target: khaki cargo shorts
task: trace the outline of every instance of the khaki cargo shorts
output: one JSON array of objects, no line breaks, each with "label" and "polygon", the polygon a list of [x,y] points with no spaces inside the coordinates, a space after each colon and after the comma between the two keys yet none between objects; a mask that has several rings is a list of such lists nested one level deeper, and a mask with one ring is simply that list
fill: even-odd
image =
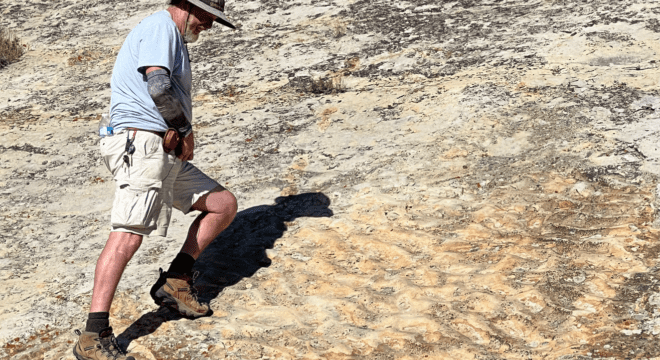
[{"label": "khaki cargo shorts", "polygon": [[124,159],[127,135],[133,138],[134,130],[124,130],[114,135],[102,138],[100,142],[100,151],[106,166],[113,175],[116,185],[115,196],[111,216],[112,231],[148,235],[155,230],[157,235],[166,236],[173,207],[185,213],[189,212],[192,206],[199,198],[220,186],[217,182],[206,175],[189,162],[183,162],[174,155],[174,151],[166,154],[162,146],[162,138],[155,134],[144,131],[136,131],[134,140],[135,152],[128,156],[128,164]]}]

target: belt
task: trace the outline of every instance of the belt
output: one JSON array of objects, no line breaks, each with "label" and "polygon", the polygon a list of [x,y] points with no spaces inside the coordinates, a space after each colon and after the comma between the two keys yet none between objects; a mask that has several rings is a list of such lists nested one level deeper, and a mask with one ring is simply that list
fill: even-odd
[{"label": "belt", "polygon": [[142,131],[151,133],[156,135],[162,138],[164,138],[165,134],[165,132],[161,132],[149,130],[140,129],[138,128],[128,127],[124,129],[136,131]]}]

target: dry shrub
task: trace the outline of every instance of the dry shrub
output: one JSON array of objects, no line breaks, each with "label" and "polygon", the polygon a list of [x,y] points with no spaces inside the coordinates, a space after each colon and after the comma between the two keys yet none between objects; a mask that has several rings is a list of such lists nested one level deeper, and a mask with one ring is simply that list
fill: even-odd
[{"label": "dry shrub", "polygon": [[344,92],[345,90],[344,82],[342,77],[326,78],[321,77],[317,79],[312,79],[310,86],[309,84],[308,92],[315,94],[335,94]]},{"label": "dry shrub", "polygon": [[342,93],[346,91],[346,88],[343,79],[342,74],[336,74],[336,75],[329,77],[328,76],[315,78],[310,76],[302,76],[290,78],[288,86],[294,89],[302,95],[306,93],[308,94],[323,95]]},{"label": "dry shrub", "polygon": [[4,29],[0,29],[0,70],[6,66],[10,63],[18,59],[23,54],[24,50],[20,43],[19,39],[12,33]]}]

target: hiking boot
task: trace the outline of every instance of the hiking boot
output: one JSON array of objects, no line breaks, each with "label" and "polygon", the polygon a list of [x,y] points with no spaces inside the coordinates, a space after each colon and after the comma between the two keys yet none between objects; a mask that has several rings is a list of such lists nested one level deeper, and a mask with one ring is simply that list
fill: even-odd
[{"label": "hiking boot", "polygon": [[75,330],[75,333],[80,337],[74,347],[73,352],[77,360],[135,360],[134,356],[129,356],[126,352],[122,350],[118,344],[111,327],[109,327],[99,332],[99,333]]},{"label": "hiking boot", "polygon": [[151,289],[150,294],[157,305],[162,306],[166,306],[175,310],[185,317],[193,318],[210,315],[212,312],[208,304],[204,303],[200,303],[197,297],[197,289],[192,285],[198,274],[197,271],[192,278],[185,274],[179,274],[171,272],[165,272],[160,268],[160,277]]}]

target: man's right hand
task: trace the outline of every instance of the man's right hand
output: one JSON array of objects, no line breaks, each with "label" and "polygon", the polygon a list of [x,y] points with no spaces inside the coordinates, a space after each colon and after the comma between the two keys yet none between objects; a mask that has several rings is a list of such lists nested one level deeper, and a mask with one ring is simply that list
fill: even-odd
[{"label": "man's right hand", "polygon": [[180,145],[181,149],[181,153],[177,157],[183,161],[188,161],[193,160],[194,154],[193,155],[194,149],[194,136],[192,131],[189,135],[181,139],[181,143]]}]

